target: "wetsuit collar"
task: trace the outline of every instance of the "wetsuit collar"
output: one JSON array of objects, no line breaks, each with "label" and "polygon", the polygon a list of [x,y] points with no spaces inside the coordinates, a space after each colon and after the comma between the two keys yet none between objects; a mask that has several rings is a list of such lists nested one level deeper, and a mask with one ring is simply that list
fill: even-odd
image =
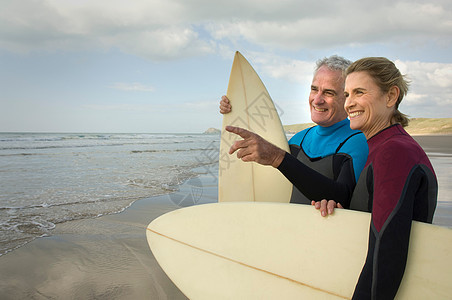
[{"label": "wetsuit collar", "polygon": [[377,145],[383,142],[389,138],[396,134],[407,134],[406,132],[400,124],[394,124],[382,130],[370,138],[368,141],[369,148],[373,146],[373,145]]},{"label": "wetsuit collar", "polygon": [[331,126],[327,127],[320,126],[316,126],[316,131],[318,135],[325,136],[331,135],[334,132],[341,127],[346,126],[350,126],[350,122],[348,118],[338,122]]}]

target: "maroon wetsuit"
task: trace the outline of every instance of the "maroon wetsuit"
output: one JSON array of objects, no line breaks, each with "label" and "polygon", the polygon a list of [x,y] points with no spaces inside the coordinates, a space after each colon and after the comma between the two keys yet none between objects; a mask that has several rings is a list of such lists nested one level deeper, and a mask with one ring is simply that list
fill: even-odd
[{"label": "maroon wetsuit", "polygon": [[368,140],[369,154],[365,167],[359,179],[350,204],[351,209],[372,212],[367,258],[354,292],[353,299],[393,299],[396,294],[404,273],[408,251],[409,240],[412,220],[431,223],[436,206],[437,194],[437,180],[432,166],[427,156],[423,150],[417,143],[400,125],[396,124],[385,129]]}]

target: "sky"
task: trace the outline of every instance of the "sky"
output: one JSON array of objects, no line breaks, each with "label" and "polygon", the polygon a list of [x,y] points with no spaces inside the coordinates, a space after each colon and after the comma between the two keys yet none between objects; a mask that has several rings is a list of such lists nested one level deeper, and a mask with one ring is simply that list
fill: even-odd
[{"label": "sky", "polygon": [[278,108],[284,125],[310,122],[308,96],[316,60],[335,54],[354,60],[368,56],[384,56],[395,62],[398,67],[411,81],[410,91],[398,109],[412,117],[444,118],[452,116],[452,1],[348,0],[335,1],[313,0],[95,0],[0,0],[0,128],[0,132],[99,132],[122,133],[201,133],[211,127],[220,128],[222,119],[218,107],[221,96],[225,94],[235,51],[240,51],[257,71]]}]

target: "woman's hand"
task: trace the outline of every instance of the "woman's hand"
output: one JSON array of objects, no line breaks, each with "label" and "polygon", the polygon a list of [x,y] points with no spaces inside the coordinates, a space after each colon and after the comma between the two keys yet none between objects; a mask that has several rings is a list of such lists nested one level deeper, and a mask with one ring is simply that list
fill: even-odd
[{"label": "woman's hand", "polygon": [[328,200],[324,199],[320,201],[313,201],[312,200],[311,205],[314,205],[317,210],[320,210],[321,215],[324,217],[328,215],[332,215],[334,213],[334,209],[336,208],[340,208],[343,209],[343,206],[339,203],[333,200]]}]

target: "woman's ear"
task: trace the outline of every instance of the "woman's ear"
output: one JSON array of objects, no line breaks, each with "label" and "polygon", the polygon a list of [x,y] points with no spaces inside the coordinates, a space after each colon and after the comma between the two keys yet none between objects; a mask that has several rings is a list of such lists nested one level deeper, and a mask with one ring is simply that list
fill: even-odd
[{"label": "woman's ear", "polygon": [[387,108],[395,106],[397,103],[398,98],[400,93],[400,89],[396,86],[392,86],[389,90],[387,96]]}]

